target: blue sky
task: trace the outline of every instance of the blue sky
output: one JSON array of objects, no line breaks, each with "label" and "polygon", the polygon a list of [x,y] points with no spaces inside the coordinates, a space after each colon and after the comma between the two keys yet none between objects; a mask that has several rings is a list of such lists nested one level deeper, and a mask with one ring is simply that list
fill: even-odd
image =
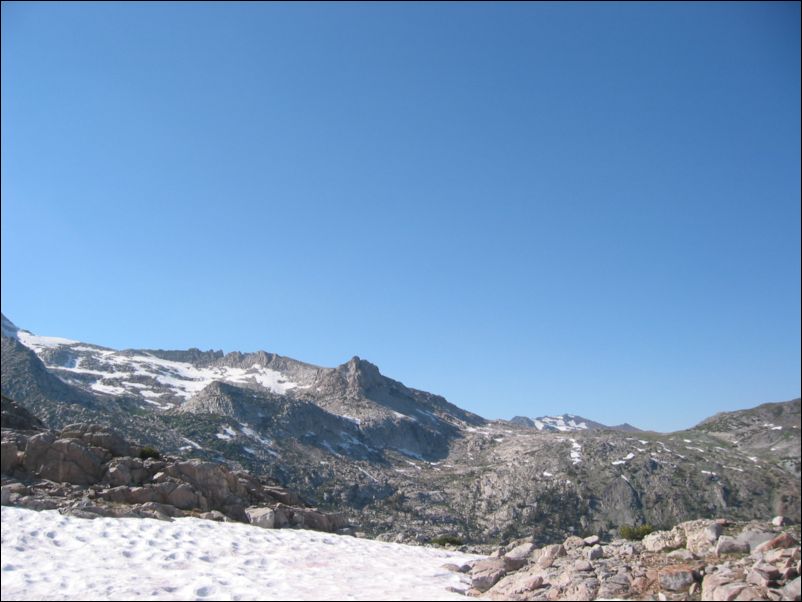
[{"label": "blue sky", "polygon": [[115,347],[263,349],[330,367],[356,354],[377,364],[385,374],[490,418],[570,412],[608,423],[629,422],[659,431],[686,427],[717,411],[788,399],[800,394],[800,7],[799,3],[504,4],[2,3],[2,311],[21,328]]}]

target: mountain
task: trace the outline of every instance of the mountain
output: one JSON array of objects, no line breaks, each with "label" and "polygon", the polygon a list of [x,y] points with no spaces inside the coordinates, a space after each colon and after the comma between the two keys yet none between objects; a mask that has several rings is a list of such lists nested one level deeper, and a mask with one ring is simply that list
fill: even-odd
[{"label": "mountain", "polygon": [[[490,421],[457,407],[438,395],[411,388],[382,374],[377,366],[357,357],[330,369],[265,352],[246,353],[197,350],[115,350],[79,341],[34,335],[4,319],[2,341],[2,390],[55,430],[76,422],[91,422],[112,427],[128,438],[172,454],[224,462],[298,491],[310,505],[347,514],[369,535],[400,541],[426,541],[445,534],[478,544],[530,535],[537,542],[559,541],[568,533],[605,533],[627,523],[665,526],[700,517],[721,516],[744,521],[779,514],[799,516],[800,480],[770,449],[760,455],[703,426],[679,433],[624,432],[572,415],[539,418],[544,430],[508,421]],[[799,431],[783,427],[798,447]]]},{"label": "mountain", "polygon": [[609,426],[578,416],[571,414],[564,414],[559,416],[542,416],[537,418],[531,419],[527,417],[519,416],[513,417],[509,422],[522,426],[548,431],[571,432],[590,430],[616,430],[628,432],[640,432],[640,429],[626,423],[615,426]]},{"label": "mountain", "polygon": [[704,431],[751,456],[756,462],[762,459],[778,463],[800,479],[800,397],[789,402],[779,403],[766,403],[750,409],[716,414],[696,425],[695,430]]}]

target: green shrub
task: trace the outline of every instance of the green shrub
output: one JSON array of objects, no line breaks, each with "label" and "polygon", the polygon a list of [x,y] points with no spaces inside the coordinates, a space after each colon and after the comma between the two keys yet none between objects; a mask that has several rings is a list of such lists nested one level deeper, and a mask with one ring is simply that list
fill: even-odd
[{"label": "green shrub", "polygon": [[150,458],[156,459],[157,460],[161,459],[161,454],[154,448],[149,446],[145,446],[140,450],[139,454],[139,458],[144,460]]},{"label": "green shrub", "polygon": [[643,525],[635,526],[625,525],[620,527],[619,533],[622,538],[630,540],[642,540],[645,536],[654,531],[653,527],[647,523]]},{"label": "green shrub", "polygon": [[433,538],[431,541],[432,544],[443,546],[449,545],[460,546],[464,544],[463,540],[455,536],[449,535],[444,535]]}]

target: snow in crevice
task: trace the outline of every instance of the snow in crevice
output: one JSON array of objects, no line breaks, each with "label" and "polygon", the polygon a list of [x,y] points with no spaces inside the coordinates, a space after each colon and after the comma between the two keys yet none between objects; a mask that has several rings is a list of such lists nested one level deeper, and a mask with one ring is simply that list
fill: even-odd
[{"label": "snow in crevice", "polygon": [[572,448],[570,452],[570,457],[573,464],[577,464],[581,462],[581,454],[582,446],[578,443],[572,438],[568,440],[572,443],[571,444]]}]

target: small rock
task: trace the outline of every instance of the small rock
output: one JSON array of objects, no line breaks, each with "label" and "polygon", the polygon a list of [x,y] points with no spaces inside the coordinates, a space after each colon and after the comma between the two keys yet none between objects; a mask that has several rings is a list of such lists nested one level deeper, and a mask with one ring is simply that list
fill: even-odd
[{"label": "small rock", "polygon": [[779,548],[792,548],[798,545],[798,543],[792,535],[788,533],[781,533],[781,534],[757,546],[753,551],[753,553],[760,553]]},{"label": "small rock", "polygon": [[541,550],[537,559],[537,564],[542,568],[547,568],[551,566],[554,560],[558,557],[565,556],[566,552],[562,544],[551,544],[543,547]]},{"label": "small rock", "polygon": [[736,540],[745,543],[749,546],[750,551],[754,551],[759,545],[775,537],[774,533],[752,529],[745,529],[737,536]]},{"label": "small rock", "polygon": [[750,548],[748,543],[729,536],[720,536],[716,544],[715,551],[715,555],[719,557],[726,554],[744,554],[748,553]]},{"label": "small rock", "polygon": [[788,522],[789,522],[787,518],[781,515],[774,517],[771,522],[772,525],[776,527],[781,527],[788,524]]},{"label": "small rock", "polygon": [[574,570],[581,572],[589,572],[593,570],[593,566],[589,561],[580,559],[574,563]]},{"label": "small rock", "polygon": [[513,548],[508,552],[506,553],[504,557],[512,560],[515,562],[520,561],[520,566],[523,566],[536,550],[537,549],[535,545],[531,543],[523,543]]},{"label": "small rock", "polygon": [[677,527],[675,527],[669,531],[655,531],[645,536],[643,540],[643,544],[646,550],[652,552],[660,552],[667,549],[672,549],[684,547],[686,542],[686,537],[684,531]]},{"label": "small rock", "polygon": [[702,590],[701,601],[717,601],[721,600],[726,601],[733,600],[746,588],[747,584],[740,580],[738,575],[733,570],[725,568],[720,569],[705,576],[702,582]]},{"label": "small rock", "polygon": [[686,591],[695,580],[694,571],[690,567],[682,566],[674,566],[661,569],[658,575],[659,581],[661,588],[672,591]]},{"label": "small rock", "polygon": [[788,583],[783,587],[782,591],[785,599],[790,600],[799,600],[802,595],[801,587],[801,581],[799,576],[792,581]]},{"label": "small rock", "polygon": [[563,547],[567,550],[585,547],[585,543],[583,539],[577,536],[572,535],[567,538],[566,539],[563,544]]},{"label": "small rock", "polygon": [[763,573],[759,571],[755,570],[751,570],[748,574],[746,579],[747,583],[750,583],[766,589],[769,586],[771,580]]},{"label": "small rock", "polygon": [[684,529],[686,536],[686,548],[697,555],[703,556],[710,552],[715,545],[719,537],[723,531],[723,526],[714,521],[702,520],[696,520],[679,524]]},{"label": "small rock", "polygon": [[696,560],[696,556],[688,550],[683,548],[668,553],[667,556],[669,558],[686,561]]},{"label": "small rock", "polygon": [[275,513],[273,509],[265,507],[249,507],[244,510],[250,524],[264,528],[269,529],[275,528]]},{"label": "small rock", "polygon": [[631,544],[624,544],[618,549],[618,554],[622,556],[630,556],[635,554],[635,547]]},{"label": "small rock", "polygon": [[603,551],[600,545],[596,544],[589,548],[586,552],[586,556],[588,560],[594,560],[603,557]]},{"label": "small rock", "polygon": [[488,590],[506,575],[506,570],[504,560],[500,558],[490,558],[480,561],[475,564],[471,570],[472,588],[483,592]]}]

